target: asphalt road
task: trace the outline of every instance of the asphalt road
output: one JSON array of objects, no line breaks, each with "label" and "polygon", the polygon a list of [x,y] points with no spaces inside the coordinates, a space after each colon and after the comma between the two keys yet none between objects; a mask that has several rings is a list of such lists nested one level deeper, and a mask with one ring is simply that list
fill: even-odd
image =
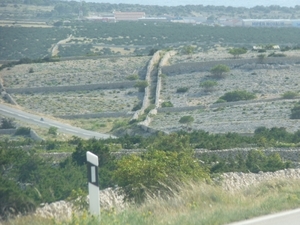
[{"label": "asphalt road", "polygon": [[31,124],[46,128],[54,127],[58,128],[59,133],[64,133],[80,137],[81,138],[88,139],[92,138],[101,139],[114,138],[114,136],[109,135],[91,131],[86,130],[79,128],[57,121],[50,119],[44,116],[42,121],[40,116],[28,113],[16,108],[8,106],[4,104],[0,104],[0,114],[7,117],[14,118],[21,121]]},{"label": "asphalt road", "polygon": [[296,210],[287,211],[275,214],[264,216],[248,220],[230,224],[227,225],[300,225],[300,209],[296,209]]}]

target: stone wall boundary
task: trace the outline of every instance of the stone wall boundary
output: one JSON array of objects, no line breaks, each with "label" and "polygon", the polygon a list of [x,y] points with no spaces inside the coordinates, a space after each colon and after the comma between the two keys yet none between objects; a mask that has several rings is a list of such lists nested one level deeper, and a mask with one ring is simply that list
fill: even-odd
[{"label": "stone wall boundary", "polygon": [[[249,151],[259,149],[261,148],[254,147],[252,148],[238,148],[232,149],[216,150],[196,149],[195,152],[196,157],[201,158],[201,155],[205,154],[212,155],[216,155],[222,158],[234,157],[240,154],[241,154],[245,159]],[[271,148],[261,149],[263,151],[267,156],[273,154],[273,153],[277,153],[285,160],[296,162],[300,162],[300,147],[298,148]]]},{"label": "stone wall boundary", "polygon": [[110,118],[127,117],[132,117],[132,114],[134,113],[126,112],[102,112],[104,113],[87,114],[69,115],[61,115],[55,116],[64,119],[77,119],[82,118],[86,119],[97,118]]},{"label": "stone wall boundary", "polygon": [[6,88],[7,93],[19,94],[22,93],[34,93],[57,92],[78,91],[96,90],[98,89],[102,90],[109,89],[115,89],[130,88],[134,87],[134,86],[136,82],[131,81],[127,81],[125,82],[104,83],[97,84],[85,85],[65,86],[47,87],[43,87],[23,88]]},{"label": "stone wall boundary", "polygon": [[[10,129],[0,129],[0,135],[14,135],[17,130],[17,128],[14,128]],[[30,138],[31,138],[36,141],[43,141],[44,139],[38,136],[38,135],[34,130],[30,129]]]},{"label": "stone wall boundary", "polygon": [[16,129],[14,128],[12,129],[0,129],[0,135],[13,135],[16,131]]},{"label": "stone wall boundary", "polygon": [[248,59],[236,59],[220,60],[216,61],[198,62],[192,62],[180,63],[168,66],[164,66],[162,69],[163,73],[170,76],[175,75],[187,73],[199,72],[204,71],[208,71],[213,67],[219,64],[224,64],[231,68],[232,69],[237,68],[243,65],[248,64],[253,64],[254,68],[252,69],[255,69],[255,65],[259,66],[260,65],[271,64],[275,65],[294,64],[300,64],[300,57],[269,57],[271,58],[267,58],[263,59],[263,62],[258,62],[260,61],[256,58]]},{"label": "stone wall boundary", "polygon": [[150,93],[150,87],[149,87],[151,79],[150,78],[151,74],[153,71],[153,70],[157,64],[159,62],[160,58],[161,51],[157,51],[152,57],[150,61],[148,63],[147,70],[146,74],[145,81],[147,81],[149,85],[145,88],[145,92],[143,100],[141,109],[136,111],[131,120],[137,120],[139,116],[143,114],[145,110],[150,104],[150,99],[149,101]]}]

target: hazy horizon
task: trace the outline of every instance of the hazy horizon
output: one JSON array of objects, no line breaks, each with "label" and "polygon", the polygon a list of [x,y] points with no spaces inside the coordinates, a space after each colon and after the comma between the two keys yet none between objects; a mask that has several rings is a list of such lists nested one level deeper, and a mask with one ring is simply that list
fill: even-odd
[{"label": "hazy horizon", "polygon": [[208,5],[221,6],[244,7],[251,8],[257,6],[266,6],[277,5],[287,7],[295,7],[296,5],[300,5],[300,4],[299,0],[260,0],[245,1],[235,0],[200,0],[202,1],[196,0],[167,0],[163,1],[159,0],[146,0],[142,1],[138,0],[86,0],[84,1],[91,2],[103,3],[118,4],[122,3],[125,4],[130,4],[151,5],[168,6],[191,5],[204,5],[204,6]]}]

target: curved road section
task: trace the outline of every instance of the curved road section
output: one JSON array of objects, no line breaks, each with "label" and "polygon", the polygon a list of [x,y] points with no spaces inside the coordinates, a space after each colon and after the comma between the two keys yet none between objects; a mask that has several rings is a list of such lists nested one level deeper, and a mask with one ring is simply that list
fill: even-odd
[{"label": "curved road section", "polygon": [[36,125],[42,127],[46,128],[55,127],[62,133],[64,133],[80,137],[86,139],[94,138],[98,139],[102,139],[115,138],[115,136],[100,133],[86,130],[79,128],[50,119],[43,117],[43,119],[39,116],[25,112],[15,108],[11,107],[8,106],[4,104],[0,104],[0,114],[1,114],[7,117],[11,117],[24,122]]},{"label": "curved road section", "polygon": [[300,223],[300,209],[296,209],[294,210],[288,211],[270,215],[260,217],[244,221],[230,224],[227,225],[299,225]]}]

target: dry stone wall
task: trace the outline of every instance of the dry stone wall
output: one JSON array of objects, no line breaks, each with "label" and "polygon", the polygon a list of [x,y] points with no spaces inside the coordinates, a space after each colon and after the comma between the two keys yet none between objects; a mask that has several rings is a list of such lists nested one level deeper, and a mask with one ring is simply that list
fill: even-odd
[{"label": "dry stone wall", "polygon": [[[258,148],[234,148],[236,149],[216,150],[215,150],[196,149],[194,154],[198,157],[202,157],[200,156],[204,154],[216,155],[222,158],[234,157],[240,154],[245,158],[250,150],[257,149]],[[268,148],[261,150],[267,155],[269,155],[274,153],[278,153],[284,160],[288,160],[292,161],[297,162],[300,160],[300,148]]]},{"label": "dry stone wall", "polygon": [[110,118],[127,117],[132,117],[132,114],[134,113],[128,112],[106,112],[102,113],[89,114],[71,115],[66,115],[56,116],[63,119],[77,119],[81,118],[85,119],[98,118]]},{"label": "dry stone wall", "polygon": [[265,58],[261,64],[258,60],[259,59],[232,59],[215,61],[201,62],[181,63],[174,65],[169,66],[165,66],[162,68],[162,72],[167,75],[170,76],[179,74],[190,73],[201,71],[208,71],[213,67],[219,64],[224,64],[231,68],[231,69],[241,67],[243,68],[244,65],[248,65],[243,69],[249,69],[266,68],[270,68],[270,64],[271,65],[284,65],[284,66],[294,64],[300,64],[300,57],[277,57],[273,58]]},{"label": "dry stone wall", "polygon": [[100,89],[113,89],[126,88],[130,88],[134,87],[135,83],[136,82],[128,81],[127,82],[123,82],[105,83],[88,85],[68,86],[45,87],[25,88],[6,88],[7,93],[12,93],[16,94],[21,93],[35,93],[56,92],[77,91],[95,90]]},{"label": "dry stone wall", "polygon": [[[149,62],[147,67],[147,71],[145,79],[145,81],[147,81],[149,85],[150,84],[151,74],[154,68],[158,62],[159,62],[160,58],[161,51],[157,51],[153,56]],[[148,85],[145,89],[145,92],[141,109],[137,111],[136,112],[132,118],[132,120],[134,120],[138,119],[139,116],[143,114],[145,110],[150,104],[150,99],[149,101],[150,93],[150,88]]]}]

